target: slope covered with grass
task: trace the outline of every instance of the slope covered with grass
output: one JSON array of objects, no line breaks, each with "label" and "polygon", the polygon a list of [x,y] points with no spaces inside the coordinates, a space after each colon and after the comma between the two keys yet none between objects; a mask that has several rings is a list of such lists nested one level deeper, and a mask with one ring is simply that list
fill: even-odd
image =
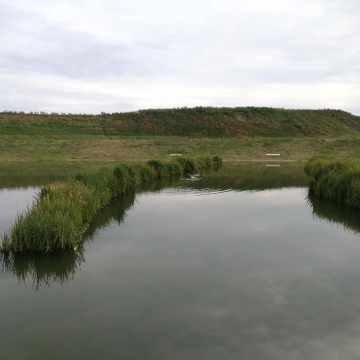
[{"label": "slope covered with grass", "polygon": [[210,107],[198,107],[194,108],[160,109],[141,110],[136,112],[94,115],[66,114],[24,113],[4,112],[0,113],[0,135],[61,135],[66,136],[87,135],[104,136],[129,135],[170,135],[200,137],[233,137],[237,138],[260,137],[319,137],[359,136],[360,132],[360,117],[340,110],[290,110],[261,107],[214,108]]}]

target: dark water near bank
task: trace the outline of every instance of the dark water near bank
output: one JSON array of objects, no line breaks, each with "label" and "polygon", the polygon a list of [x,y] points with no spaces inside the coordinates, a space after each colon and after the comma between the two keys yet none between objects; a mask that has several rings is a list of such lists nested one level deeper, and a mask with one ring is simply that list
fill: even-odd
[{"label": "dark water near bank", "polygon": [[[181,179],[180,178],[145,184],[136,191],[114,201],[99,213],[84,234],[84,246],[76,253],[10,256],[1,259],[0,296],[0,359],[100,359],[153,360],[304,359],[360,359],[360,353],[360,211],[308,195],[301,165],[283,164],[279,167],[268,167],[263,164],[243,164],[235,166],[225,166],[217,172]],[[47,167],[34,172],[5,169],[0,163],[0,229],[10,227],[18,211],[29,203],[40,184],[66,177],[68,169]]]}]

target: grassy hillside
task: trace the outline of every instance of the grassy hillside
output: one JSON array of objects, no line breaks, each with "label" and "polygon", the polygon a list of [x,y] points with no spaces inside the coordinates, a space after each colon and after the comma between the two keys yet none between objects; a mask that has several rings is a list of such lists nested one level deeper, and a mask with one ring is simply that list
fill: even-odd
[{"label": "grassy hillside", "polygon": [[37,136],[48,135],[54,137],[71,136],[69,137],[96,135],[94,136],[161,135],[200,137],[228,137],[239,138],[262,137],[297,137],[351,137],[360,135],[360,117],[340,110],[291,110],[268,108],[247,107],[229,108],[197,107],[195,108],[161,109],[155,110],[141,110],[136,112],[93,115],[59,114],[32,113],[28,114],[23,113],[5,112],[0,113],[0,135],[26,135]]},{"label": "grassy hillside", "polygon": [[312,155],[320,153],[339,158],[350,157],[358,157],[360,145],[360,117],[338,110],[290,110],[267,108],[224,108],[199,107],[195,108],[144,110],[135,112],[94,115],[57,114],[0,112],[0,161],[13,160],[83,160],[106,161],[146,161],[152,158],[167,159],[171,153],[180,153],[187,156],[209,156],[220,154],[226,160],[234,161],[243,160],[269,160],[265,153],[281,153],[281,160],[308,160]]}]

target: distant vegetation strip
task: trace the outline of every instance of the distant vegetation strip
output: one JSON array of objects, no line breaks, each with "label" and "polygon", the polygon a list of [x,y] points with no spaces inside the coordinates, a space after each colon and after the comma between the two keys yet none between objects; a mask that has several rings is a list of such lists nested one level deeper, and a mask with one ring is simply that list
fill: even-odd
[{"label": "distant vegetation strip", "polygon": [[309,190],[313,192],[318,196],[344,203],[360,208],[360,163],[353,160],[333,160],[327,157],[321,156],[313,156],[305,166],[305,173],[309,176],[310,180]]},{"label": "distant vegetation strip", "polygon": [[107,205],[111,199],[135,187],[139,183],[172,176],[197,172],[202,169],[221,166],[222,160],[220,156],[200,157],[196,158],[176,157],[171,161],[165,162],[154,160],[149,161],[145,164],[119,164],[112,168],[103,168],[97,171],[87,172],[78,172],[66,182],[55,183],[42,187],[37,196],[36,203],[18,216],[17,220],[10,230],[1,234],[1,251],[8,252],[38,251],[43,252],[76,249],[81,241],[85,224],[90,222],[95,216],[99,209]]},{"label": "distant vegetation strip", "polygon": [[39,135],[43,134],[60,135],[95,135],[99,136],[132,135],[169,135],[199,137],[227,137],[244,138],[256,136],[265,137],[289,137],[359,135],[360,129],[360,117],[344,111],[328,109],[318,110],[290,110],[278,108],[258,107],[196,107],[192,108],[158,109],[139,110],[134,112],[118,113],[102,113],[98,115],[80,114],[50,113],[0,112],[0,135]]}]

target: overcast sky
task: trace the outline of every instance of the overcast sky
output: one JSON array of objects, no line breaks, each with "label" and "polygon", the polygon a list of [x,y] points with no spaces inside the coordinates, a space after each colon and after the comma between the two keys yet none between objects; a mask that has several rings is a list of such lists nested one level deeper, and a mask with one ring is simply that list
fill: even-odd
[{"label": "overcast sky", "polygon": [[70,1],[36,0],[0,0],[0,110],[91,113],[128,111],[151,108],[207,106],[266,106],[288,108],[329,108],[342,109],[360,116],[360,0],[220,0],[74,0]]}]

